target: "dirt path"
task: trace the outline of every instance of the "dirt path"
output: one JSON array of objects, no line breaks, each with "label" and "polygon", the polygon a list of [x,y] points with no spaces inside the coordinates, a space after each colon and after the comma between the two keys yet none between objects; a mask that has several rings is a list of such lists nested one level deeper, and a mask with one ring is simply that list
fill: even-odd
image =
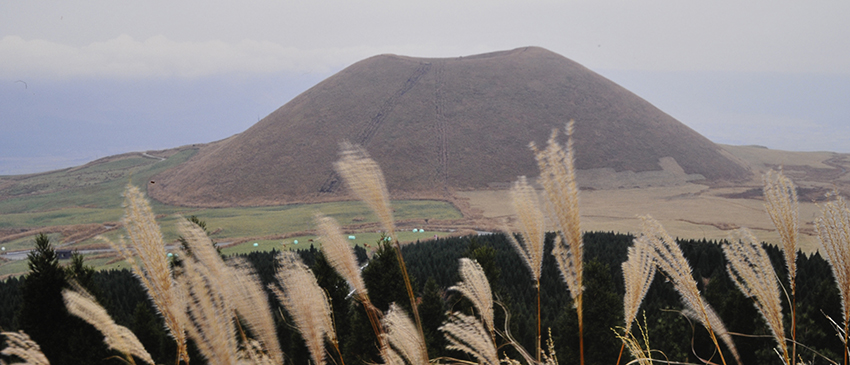
[{"label": "dirt path", "polygon": [[443,183],[444,188],[448,193],[449,160],[447,134],[447,119],[444,114],[444,103],[445,103],[443,91],[444,81],[443,82],[444,62],[437,62],[435,69],[435,84],[436,88],[435,95],[435,102],[436,122],[438,141],[440,150],[439,153],[439,164],[438,171],[440,178]]},{"label": "dirt path", "polygon": [[[403,85],[387,98],[369,122],[358,134],[353,141],[363,147],[367,146],[389,114],[392,112],[400,98],[414,87],[422,76],[429,72],[431,67],[431,63],[420,63],[419,65],[403,84]],[[324,181],[319,190],[320,193],[331,193],[336,191],[339,186],[339,178],[336,172],[332,172]]]}]

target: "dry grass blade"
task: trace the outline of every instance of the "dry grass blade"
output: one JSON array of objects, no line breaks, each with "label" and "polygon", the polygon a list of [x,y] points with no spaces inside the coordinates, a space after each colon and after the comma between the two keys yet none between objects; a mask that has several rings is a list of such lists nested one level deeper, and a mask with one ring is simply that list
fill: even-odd
[{"label": "dry grass blade", "polygon": [[[726,329],[724,324],[713,308],[706,302],[704,302],[704,319],[702,319],[700,314],[690,309],[684,311],[683,313],[687,316],[703,323],[703,325],[711,329],[713,336],[719,337],[724,343],[732,354],[738,364],[741,364],[741,359],[730,333]],[[724,361],[721,352],[721,360]]]},{"label": "dry grass blade", "polygon": [[[415,365],[425,365],[429,363],[428,357],[422,358],[423,354],[427,354],[424,341],[415,325],[397,304],[392,303],[388,311],[385,315],[382,321],[384,328],[385,343],[389,344],[389,349],[384,354],[385,360],[388,364],[393,362],[398,358],[404,359],[404,363]],[[396,353],[387,358],[389,354]]]},{"label": "dry grass blade", "polygon": [[746,297],[753,297],[755,306],[762,315],[781,350],[785,363],[790,364],[790,356],[784,333],[781,298],[778,280],[766,251],[749,230],[743,229],[732,232],[728,242],[723,245],[723,250],[728,262],[727,269],[731,278]]},{"label": "dry grass blade", "polygon": [[636,317],[637,312],[642,302],[646,295],[655,275],[656,267],[645,236],[640,236],[635,239],[635,244],[628,249],[628,260],[622,263],[622,270],[625,284],[624,307],[625,330],[627,336],[631,331],[631,326]]},{"label": "dry grass blade", "polygon": [[325,364],[325,350],[324,343],[325,337],[332,342],[336,341],[335,333],[333,328],[330,305],[324,291],[318,284],[312,273],[300,260],[297,255],[291,252],[285,252],[279,258],[280,268],[276,276],[283,290],[273,289],[275,294],[292,317],[306,343],[315,364]]},{"label": "dry grass blade", "polygon": [[[673,284],[675,289],[679,294],[685,307],[693,314],[694,318],[706,327],[720,355],[723,364],[726,364],[716,336],[724,336],[725,328],[720,321],[700,295],[696,282],[693,277],[691,268],[680,248],[676,242],[657,221],[648,216],[642,216],[642,234],[645,238],[652,253],[654,261],[659,269],[665,273]],[[727,345],[732,353],[737,356],[737,351],[730,337]],[[720,328],[714,329],[718,324]]]},{"label": "dry grass blade", "polygon": [[544,251],[545,229],[545,218],[543,213],[539,208],[537,193],[527,182],[525,176],[521,176],[517,182],[515,182],[510,192],[512,203],[517,216],[520,230],[523,240],[523,244],[520,244],[510,233],[508,236],[510,240],[523,259],[523,260],[530,270],[532,275],[532,279],[536,281],[540,278],[542,262]]},{"label": "dry grass blade", "polygon": [[[823,256],[830,265],[838,288],[841,300],[844,329],[844,343],[847,347],[848,339],[848,329],[850,329],[850,211],[843,197],[835,193],[835,199],[827,203],[821,207],[822,216],[815,221],[816,232],[819,238]],[[848,354],[845,350],[845,364],[848,364]]]},{"label": "dry grass blade", "polygon": [[388,191],[380,168],[375,161],[371,159],[366,151],[361,147],[344,141],[341,145],[341,157],[334,165],[336,170],[346,183],[357,198],[366,203],[377,216],[389,236],[395,239],[394,226]]},{"label": "dry grass blade", "polygon": [[784,176],[781,172],[770,171],[764,175],[764,189],[765,207],[780,236],[786,264],[788,269],[788,277],[791,284],[792,296],[796,291],[795,285],[796,271],[796,263],[798,247],[798,205],[796,187],[791,180]]},{"label": "dry grass blade", "polygon": [[93,326],[105,336],[104,342],[109,348],[117,350],[124,354],[128,362],[135,364],[133,355],[149,364],[155,364],[151,356],[133,333],[125,327],[116,324],[104,308],[98,304],[90,294],[79,288],[78,291],[63,290],[62,294],[68,312],[82,319]]},{"label": "dry grass blade", "polygon": [[[105,240],[128,261],[135,275],[139,278],[160,314],[163,318],[170,335],[175,339],[178,349],[178,359],[188,363],[189,359],[186,349],[186,341],[185,328],[186,323],[184,298],[176,288],[167,256],[161,232],[151,208],[141,191],[136,186],[128,185],[124,194],[125,215],[122,219],[122,223],[127,231],[133,250],[129,249],[123,239],[117,244],[109,240]],[[134,258],[133,251],[138,255],[138,261]]]},{"label": "dry grass blade", "polygon": [[317,227],[317,233],[322,242],[322,250],[330,265],[334,268],[336,272],[346,280],[361,300],[367,296],[367,291],[358,266],[354,252],[349,243],[343,236],[341,229],[337,222],[332,218],[319,214],[315,214],[315,220]]},{"label": "dry grass blade", "polygon": [[7,356],[15,356],[25,361],[23,363],[19,363],[17,364],[34,365],[50,365],[48,360],[41,351],[39,346],[37,343],[30,339],[28,335],[22,331],[18,332],[0,332],[0,333],[6,337],[6,343],[7,347],[0,352],[0,354]]},{"label": "dry grass blade", "polygon": [[459,292],[470,300],[476,308],[484,322],[485,326],[491,333],[491,337],[495,330],[494,325],[494,315],[493,298],[490,285],[483,270],[477,262],[463,257],[460,261],[460,273],[462,281],[451,287],[447,290],[453,290]]},{"label": "dry grass blade", "polygon": [[187,312],[189,320],[187,332],[194,341],[201,353],[210,364],[236,364],[238,360],[238,345],[236,341],[236,331],[232,308],[222,290],[218,279],[210,273],[208,267],[200,263],[193,257],[187,257],[183,262],[183,272],[178,278],[178,283],[189,299]]},{"label": "dry grass blade", "polygon": [[[652,352],[649,339],[648,328],[645,314],[644,314],[642,326],[639,322],[637,325],[640,333],[640,338],[637,337],[634,332],[629,330],[628,328],[624,329],[624,334],[622,335],[615,331],[615,336],[623,342],[624,346],[628,348],[634,360],[627,364],[651,365],[653,363],[652,356]],[[619,359],[617,363],[619,364]]]},{"label": "dry grass blade", "polygon": [[450,342],[446,349],[462,351],[478,359],[480,363],[490,365],[498,365],[499,361],[497,351],[488,332],[477,318],[473,316],[469,316],[456,312],[451,314],[449,318],[438,330],[444,332],[445,338]]}]

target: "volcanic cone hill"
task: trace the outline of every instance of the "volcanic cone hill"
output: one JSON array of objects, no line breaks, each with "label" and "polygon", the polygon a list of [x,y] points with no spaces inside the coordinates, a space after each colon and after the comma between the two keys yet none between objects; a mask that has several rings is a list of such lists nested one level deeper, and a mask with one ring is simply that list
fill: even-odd
[{"label": "volcanic cone hill", "polygon": [[338,155],[340,142],[345,140],[362,145],[382,167],[393,198],[440,198],[458,190],[484,189],[513,181],[520,175],[535,176],[539,173],[528,145],[531,140],[543,146],[554,128],[562,129],[570,119],[575,120],[575,148],[578,168],[640,173],[673,169],[709,182],[747,179],[750,173],[715,144],[627,90],[567,58],[541,48],[530,47],[467,57],[432,59],[385,55],[375,56],[356,63],[311,88],[242,133],[202,147],[193,158],[159,175],[148,189],[151,196],[166,203],[201,206],[255,205],[336,200],[346,196],[346,189],[331,168]]}]

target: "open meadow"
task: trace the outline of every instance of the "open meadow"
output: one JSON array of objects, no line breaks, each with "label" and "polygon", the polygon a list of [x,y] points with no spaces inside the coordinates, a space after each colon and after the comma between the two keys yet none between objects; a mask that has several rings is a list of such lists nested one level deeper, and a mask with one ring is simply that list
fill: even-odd
[{"label": "open meadow", "polygon": [[[751,228],[761,241],[776,243],[779,237],[765,211],[761,196],[761,175],[768,170],[781,168],[800,187],[800,248],[807,253],[818,249],[813,224],[819,210],[818,203],[832,189],[846,192],[850,183],[848,155],[825,152],[796,152],[778,151],[752,146],[722,146],[726,151],[753,172],[753,180],[733,185],[714,186],[683,180],[662,186],[648,186],[660,180],[648,177],[642,180],[629,177],[632,188],[606,189],[583,186],[580,203],[583,231],[638,232],[640,227],[639,215],[650,214],[661,222],[674,236],[689,239],[725,239],[732,230],[743,227]],[[72,250],[105,249],[106,245],[94,237],[101,235],[114,240],[124,234],[120,222],[123,213],[121,193],[128,182],[145,187],[156,174],[191,157],[195,150],[190,147],[157,152],[109,157],[80,167],[33,175],[0,178],[0,186],[4,198],[0,201],[0,242],[7,258],[15,256],[13,252],[31,249],[36,233],[46,232],[59,249]],[[377,218],[362,202],[350,201],[258,207],[225,207],[217,208],[181,207],[159,203],[153,200],[152,205],[166,242],[175,242],[178,236],[175,226],[178,216],[188,217],[193,215],[206,222],[211,238],[221,245],[224,253],[239,253],[310,246],[314,237],[313,216],[317,211],[337,219],[346,231],[356,235],[355,245],[376,242],[378,227]],[[456,191],[454,203],[430,200],[407,200],[393,201],[394,216],[400,229],[404,230],[399,239],[408,241],[469,232],[499,230],[514,214],[509,202],[508,190],[496,188],[490,190]],[[18,260],[3,260],[0,264],[0,276],[23,274],[27,268]],[[97,268],[112,267],[107,252],[94,252],[86,255]],[[426,229],[426,233],[412,233],[413,228]],[[619,184],[609,179],[603,183],[609,186]],[[292,243],[297,238],[299,246]]]}]

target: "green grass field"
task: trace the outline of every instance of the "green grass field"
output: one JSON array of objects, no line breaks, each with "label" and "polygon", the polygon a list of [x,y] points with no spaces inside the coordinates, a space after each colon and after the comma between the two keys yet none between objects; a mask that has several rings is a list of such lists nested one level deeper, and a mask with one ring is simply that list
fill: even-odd
[{"label": "green grass field", "polygon": [[[319,249],[320,243],[311,236],[289,237],[285,239],[261,239],[268,236],[282,236],[288,233],[312,230],[314,213],[319,212],[337,219],[343,226],[355,224],[372,223],[377,221],[367,206],[358,201],[341,202],[264,207],[230,208],[194,208],[164,207],[166,215],[158,220],[166,242],[172,242],[178,238],[176,223],[180,216],[194,215],[205,222],[213,240],[220,243],[225,243],[248,238],[256,238],[248,242],[223,249],[223,253],[230,255],[258,251],[306,248],[313,244]],[[71,208],[54,211],[0,215],[0,227],[19,227],[61,225],[118,221],[124,211],[119,207],[111,209],[99,209]],[[397,220],[413,220],[430,219],[445,220],[462,218],[460,212],[449,203],[436,201],[409,200],[392,202]],[[414,232],[407,231],[397,233],[401,242],[430,239],[435,235],[444,236],[446,232]],[[0,262],[0,275],[25,273],[27,269],[25,261]],[[23,250],[32,247],[33,235],[0,243],[8,251]],[[353,245],[374,244],[379,238],[378,232],[358,232],[352,234],[357,238],[351,241]],[[67,250],[99,242],[96,238],[61,247]],[[105,258],[88,262],[98,269],[119,268],[114,264],[104,266]],[[125,234],[123,229],[115,229],[103,235],[115,241]],[[60,246],[63,238],[60,233],[49,234],[55,246]],[[154,214],[160,214],[162,206],[154,206]],[[297,245],[292,242],[296,239],[300,241]],[[259,246],[253,247],[255,241]]]},{"label": "green grass field", "polygon": [[[94,238],[75,242],[50,227],[119,222],[123,214],[123,192],[128,183],[143,187],[157,174],[186,160],[196,153],[196,149],[183,149],[162,160],[131,154],[117,156],[110,160],[81,167],[27,176],[0,176],[0,228],[6,236],[0,235],[0,246],[5,247],[5,252],[30,249],[36,234],[15,238],[14,234],[20,229],[47,228],[55,248],[74,249],[102,242]],[[314,237],[289,237],[285,240],[276,238],[313,229],[313,216],[318,212],[336,218],[342,226],[357,226],[378,221],[365,204],[356,201],[313,204],[300,204],[280,206],[225,208],[197,208],[170,206],[152,200],[151,205],[158,218],[165,242],[174,242],[178,237],[176,223],[179,218],[194,215],[205,222],[213,240],[220,243],[251,240],[245,243],[225,248],[224,254],[236,254],[260,250],[308,248]],[[392,201],[395,219],[401,221],[430,219],[435,220],[449,220],[463,218],[461,212],[447,202],[419,200]],[[25,272],[27,268],[25,260],[17,261],[0,261],[0,276]],[[358,232],[352,244],[374,244],[378,238],[377,232],[364,233]],[[405,232],[399,234],[401,241],[409,241],[431,237],[438,232],[419,233]],[[99,258],[88,261],[98,269],[120,268],[121,264],[116,263],[106,264],[111,259]],[[114,229],[102,235],[116,241],[124,234],[124,229]],[[292,244],[295,239],[300,240],[298,245]]]},{"label": "green grass field", "polygon": [[[63,218],[70,216],[80,216],[76,223],[93,223],[118,220],[121,215],[122,192],[129,182],[139,186],[145,186],[151,177],[190,158],[197,151],[189,149],[179,152],[164,160],[158,160],[140,157],[130,157],[83,168],[61,170],[25,178],[7,188],[0,190],[0,217],[0,229],[22,225],[27,226],[54,225],[65,224]],[[153,204],[161,210],[166,210],[170,207],[157,203]],[[68,209],[80,209],[69,212],[62,212]],[[47,214],[32,214],[40,212]]]},{"label": "green grass field", "polygon": [[[305,204],[267,207],[221,208],[191,208],[169,207],[163,213],[158,205],[154,207],[154,213],[158,215],[162,213],[167,214],[159,220],[165,241],[172,241],[179,237],[175,227],[177,218],[193,215],[206,222],[208,230],[217,242],[226,242],[245,237],[258,237],[278,235],[312,229],[313,215],[318,212],[336,218],[342,226],[349,225],[376,222],[377,220],[365,204],[354,201],[315,204]],[[0,215],[0,227],[38,227],[90,223],[101,223],[119,221],[123,211],[120,206],[113,209],[95,209],[71,208],[54,211]],[[446,220],[462,218],[460,212],[449,203],[436,201],[409,200],[392,202],[396,220],[410,220],[427,219]],[[2,243],[10,250],[26,248],[32,242],[32,236]],[[117,238],[124,230],[114,230],[105,235],[110,238]],[[63,238],[61,234],[53,234],[51,238],[53,242],[61,242]],[[70,247],[94,243],[89,240],[76,243]]]},{"label": "green grass field", "polygon": [[[317,249],[321,249],[321,241],[314,236],[305,235],[282,239],[264,240],[260,239],[222,248],[221,253],[227,256],[260,251],[309,249],[311,245]],[[130,266],[124,261],[117,261],[110,257],[99,257],[95,255],[86,255],[86,263],[98,270],[121,269],[126,269]],[[404,243],[428,240],[436,237],[444,237],[450,234],[449,232],[428,231],[414,232],[409,230],[397,232],[398,239]],[[13,260],[9,261],[0,261],[0,278],[9,275],[18,275],[26,273],[28,269],[26,260]],[[355,238],[349,240],[352,246],[359,246],[374,247],[382,234],[376,232],[361,232],[348,235]],[[25,249],[32,245],[33,237],[16,240],[17,249]],[[59,264],[67,264],[70,260],[63,260]],[[55,240],[58,235],[51,235],[51,240]]]},{"label": "green grass field", "polygon": [[[258,251],[309,249],[311,245],[317,249],[321,249],[321,241],[314,236],[305,236],[289,237],[285,239],[269,240],[253,240],[237,245],[226,247],[221,250],[223,255],[242,254]],[[427,231],[419,232],[403,231],[405,232],[397,232],[397,236],[402,243],[413,242],[434,239],[435,236],[440,237],[444,237],[450,234],[450,232]],[[359,246],[374,247],[380,238],[381,234],[377,232],[362,232],[347,235],[352,246]]]}]

